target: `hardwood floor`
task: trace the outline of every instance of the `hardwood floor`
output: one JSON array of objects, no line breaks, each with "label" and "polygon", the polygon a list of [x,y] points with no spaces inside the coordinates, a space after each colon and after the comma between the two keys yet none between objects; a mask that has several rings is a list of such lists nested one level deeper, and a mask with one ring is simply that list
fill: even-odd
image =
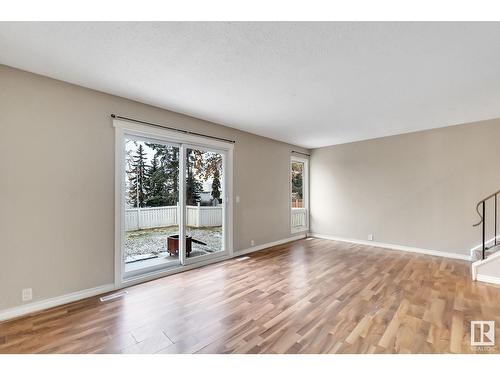
[{"label": "hardwood floor", "polygon": [[[317,239],[307,239],[250,254],[247,260],[234,259],[128,288],[129,294],[123,298],[102,303],[95,297],[0,324],[0,353],[7,353],[462,353],[477,352],[470,345],[470,320],[495,320],[497,324],[496,337],[500,339],[500,287],[470,281],[469,262]],[[496,345],[487,352],[500,352]]]}]

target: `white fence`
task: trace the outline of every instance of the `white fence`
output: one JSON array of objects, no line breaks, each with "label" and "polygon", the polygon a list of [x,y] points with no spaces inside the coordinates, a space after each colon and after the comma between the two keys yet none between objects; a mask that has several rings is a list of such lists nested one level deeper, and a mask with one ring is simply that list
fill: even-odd
[{"label": "white fence", "polygon": [[[164,207],[130,208],[125,210],[125,231],[163,227],[178,225],[179,213],[180,206],[162,206]],[[196,227],[209,227],[222,225],[222,218],[223,206],[212,207],[198,206],[186,206],[187,210],[186,220],[187,226]]]},{"label": "white fence", "polygon": [[[130,208],[125,210],[125,230],[128,231],[171,226],[178,225],[179,213],[179,206],[164,206],[162,207],[136,208]],[[223,206],[186,206],[187,209],[186,220],[187,225],[193,227],[209,227],[222,225],[222,218]],[[291,224],[292,228],[306,227],[307,223],[307,210],[304,208],[291,208]]]},{"label": "white fence", "polygon": [[188,226],[197,227],[207,227],[222,226],[222,206],[186,206],[187,209],[186,222]]},{"label": "white fence", "polygon": [[292,228],[305,227],[307,224],[307,217],[306,219],[307,214],[307,210],[304,208],[292,208],[291,211],[291,224]]}]

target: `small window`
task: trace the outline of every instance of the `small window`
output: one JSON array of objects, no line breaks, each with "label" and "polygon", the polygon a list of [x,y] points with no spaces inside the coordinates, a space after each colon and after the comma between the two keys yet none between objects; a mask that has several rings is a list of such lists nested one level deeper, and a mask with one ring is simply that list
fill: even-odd
[{"label": "small window", "polygon": [[307,231],[308,229],[308,160],[303,158],[293,157],[292,156],[290,169],[291,173],[290,186],[291,184],[291,191],[290,195],[291,199],[291,229],[292,233]]}]

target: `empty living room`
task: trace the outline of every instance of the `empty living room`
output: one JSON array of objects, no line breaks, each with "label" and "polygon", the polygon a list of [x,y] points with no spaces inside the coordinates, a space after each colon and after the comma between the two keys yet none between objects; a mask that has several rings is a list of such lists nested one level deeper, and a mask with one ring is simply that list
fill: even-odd
[{"label": "empty living room", "polygon": [[384,374],[420,368],[419,372],[453,369],[470,373],[500,355],[500,68],[500,22],[480,22],[472,11],[470,22],[459,13],[448,20],[428,13],[431,19],[392,16],[356,17],[346,8],[346,18],[327,20],[328,10],[278,17],[274,7],[216,15],[204,4],[208,16],[189,15],[189,1],[168,13],[166,5],[154,4],[143,14],[147,1],[123,14],[106,5],[94,18],[92,5],[56,11],[36,4],[26,12],[35,19],[25,21],[21,4],[12,7],[12,17],[0,20],[0,373],[16,373],[23,367],[32,372],[119,371],[125,374],[166,369],[192,373],[314,371],[384,368]]}]

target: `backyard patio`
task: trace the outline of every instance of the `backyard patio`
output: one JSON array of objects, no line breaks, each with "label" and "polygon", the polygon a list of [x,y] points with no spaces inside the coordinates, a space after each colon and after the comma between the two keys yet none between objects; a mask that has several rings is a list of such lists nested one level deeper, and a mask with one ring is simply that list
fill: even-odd
[{"label": "backyard patio", "polygon": [[[170,235],[178,234],[178,226],[163,227],[130,231],[125,232],[124,245],[124,259],[125,263],[130,263],[157,257],[169,257],[173,261],[179,258],[176,256],[169,256],[167,249],[167,237]],[[203,227],[199,228],[191,227],[187,227],[187,235],[206,243],[206,246],[194,243],[192,245],[192,251],[189,257],[194,257],[212,253],[222,250],[222,227]]]}]

